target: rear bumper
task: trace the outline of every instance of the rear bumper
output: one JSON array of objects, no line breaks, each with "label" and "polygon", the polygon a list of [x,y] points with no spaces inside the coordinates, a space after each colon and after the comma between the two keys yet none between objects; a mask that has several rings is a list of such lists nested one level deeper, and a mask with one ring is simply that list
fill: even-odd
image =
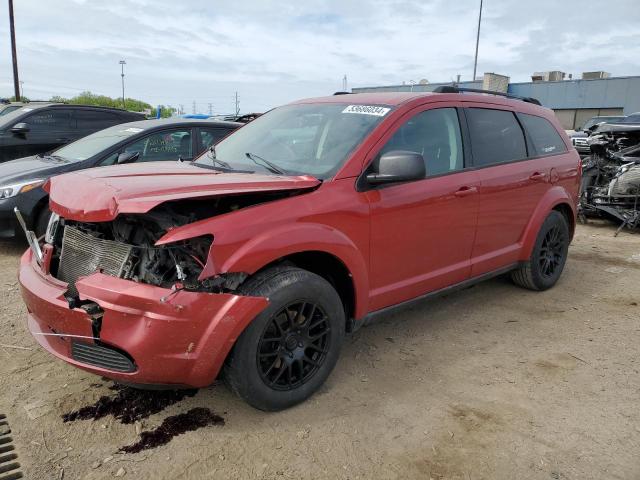
[{"label": "rear bumper", "polygon": [[[21,260],[19,279],[23,297],[28,310],[28,328],[41,346],[55,356],[81,369],[122,382],[137,384],[154,384],[201,387],[211,384],[218,374],[229,351],[242,331],[268,304],[267,298],[180,291],[163,303],[159,300],[169,294],[169,290],[96,273],[78,280],[76,286],[82,300],[95,301],[103,310],[100,329],[94,329],[91,317],[81,308],[70,309],[64,295],[67,289],[67,284],[45,274],[32,258],[31,251],[26,251]],[[134,371],[125,372],[104,368],[81,361],[72,352],[73,341],[92,346],[98,345],[128,356],[134,365]]]}]

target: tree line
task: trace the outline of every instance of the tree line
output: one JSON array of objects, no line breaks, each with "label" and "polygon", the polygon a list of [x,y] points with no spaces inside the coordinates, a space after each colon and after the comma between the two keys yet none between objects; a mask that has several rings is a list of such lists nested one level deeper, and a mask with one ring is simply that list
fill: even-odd
[{"label": "tree line", "polygon": [[[49,101],[53,102],[70,104],[99,106],[117,108],[123,108],[122,98],[114,98],[104,95],[95,94],[89,91],[85,91],[71,98],[67,98],[60,96],[52,96]],[[157,108],[141,100],[130,98],[125,98],[124,109],[130,111],[148,113],[150,117],[155,118],[157,115]],[[170,117],[177,109],[161,106],[161,118]],[[20,101],[29,103],[29,99],[21,96]],[[15,102],[15,96],[9,99]]]}]

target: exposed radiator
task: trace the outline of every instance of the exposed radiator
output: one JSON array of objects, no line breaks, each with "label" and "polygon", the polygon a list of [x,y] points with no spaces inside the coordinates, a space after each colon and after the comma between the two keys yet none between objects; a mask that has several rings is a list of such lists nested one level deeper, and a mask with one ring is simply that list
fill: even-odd
[{"label": "exposed radiator", "polygon": [[65,226],[57,278],[68,283],[69,287],[68,293],[74,296],[78,293],[75,287],[76,280],[80,277],[89,275],[98,271],[117,277],[121,277],[131,253],[133,246],[110,240],[101,239],[85,233],[74,227]]}]

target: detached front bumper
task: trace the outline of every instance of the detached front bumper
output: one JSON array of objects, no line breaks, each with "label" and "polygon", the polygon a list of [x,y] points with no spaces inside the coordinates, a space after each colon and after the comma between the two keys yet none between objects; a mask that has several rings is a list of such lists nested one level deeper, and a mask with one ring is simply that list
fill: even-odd
[{"label": "detached front bumper", "polygon": [[[53,355],[75,366],[96,374],[127,383],[205,387],[214,381],[229,351],[246,326],[268,305],[268,299],[260,297],[180,291],[172,295],[170,290],[97,273],[79,279],[75,284],[81,300],[94,301],[103,311],[98,323],[82,308],[70,309],[64,295],[67,289],[67,284],[43,272],[28,249],[21,259],[19,278],[23,298],[28,310],[28,328],[39,344]],[[120,362],[126,363],[124,359],[130,359],[132,371],[123,371]],[[114,365],[116,369],[98,366],[94,363],[102,365]],[[98,360],[92,361],[91,354]]]}]

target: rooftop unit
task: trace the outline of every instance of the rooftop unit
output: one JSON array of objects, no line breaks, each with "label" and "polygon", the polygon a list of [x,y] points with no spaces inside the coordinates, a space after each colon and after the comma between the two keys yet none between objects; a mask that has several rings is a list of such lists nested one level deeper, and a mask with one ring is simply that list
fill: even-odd
[{"label": "rooftop unit", "polygon": [[486,90],[505,93],[508,91],[509,81],[510,83],[510,77],[498,74],[492,73],[484,73],[482,85],[482,90]]},{"label": "rooftop unit", "polygon": [[611,75],[610,73],[602,71],[595,71],[591,72],[583,72],[582,75],[582,79],[586,80],[603,79],[609,78]]},{"label": "rooftop unit", "polygon": [[535,72],[532,76],[532,82],[536,82],[562,81],[565,77],[567,73],[560,71],[549,71],[547,72]]}]

